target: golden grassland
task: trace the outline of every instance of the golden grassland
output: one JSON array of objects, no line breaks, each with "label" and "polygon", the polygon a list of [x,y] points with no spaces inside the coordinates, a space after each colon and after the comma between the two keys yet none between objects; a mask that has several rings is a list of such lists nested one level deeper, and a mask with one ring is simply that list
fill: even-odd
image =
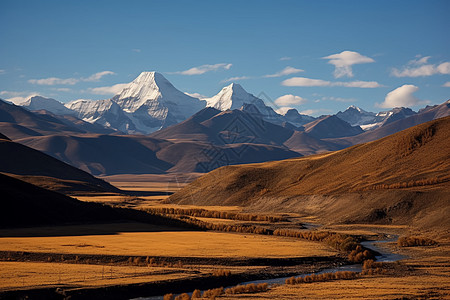
[{"label": "golden grassland", "polygon": [[2,261],[0,264],[0,290],[8,290],[45,287],[54,286],[66,286],[87,287],[139,283],[166,280],[189,277],[189,270],[169,268],[121,266],[86,264],[52,263],[40,262],[14,262]]},{"label": "golden grassland", "polygon": [[114,234],[71,236],[19,237],[6,237],[0,238],[0,251],[16,251],[62,253],[117,255],[142,256],[198,257],[262,257],[269,258],[292,257],[325,256],[333,255],[336,253],[326,246],[316,242],[305,241],[291,238],[258,235],[214,232],[176,231],[154,232],[121,232]]}]

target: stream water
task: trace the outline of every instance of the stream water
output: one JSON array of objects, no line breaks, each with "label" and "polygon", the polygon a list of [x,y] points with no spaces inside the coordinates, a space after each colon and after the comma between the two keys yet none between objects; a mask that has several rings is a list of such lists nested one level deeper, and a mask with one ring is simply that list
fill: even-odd
[{"label": "stream water", "polygon": [[[361,242],[361,245],[371,250],[378,252],[380,255],[376,256],[376,261],[383,262],[394,262],[408,257],[395,253],[391,253],[384,247],[378,246],[383,243],[394,242],[397,240],[398,236],[395,236],[388,239],[377,241],[367,241]],[[345,271],[362,272],[362,264],[353,264],[351,265],[345,265],[337,267],[325,269],[318,272],[312,273],[305,273],[297,275],[299,276],[305,276],[313,274],[331,273],[341,271]],[[287,279],[293,276],[287,277],[280,277],[276,278],[242,282],[239,284],[244,285],[252,283],[259,284],[259,283],[278,284],[284,284],[286,279]],[[134,300],[162,300],[164,296],[154,296],[150,297],[142,297],[131,299]]]}]

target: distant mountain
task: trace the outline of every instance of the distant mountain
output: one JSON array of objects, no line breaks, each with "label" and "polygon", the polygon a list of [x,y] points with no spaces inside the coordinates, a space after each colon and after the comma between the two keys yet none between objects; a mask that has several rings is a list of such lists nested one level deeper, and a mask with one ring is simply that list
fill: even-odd
[{"label": "distant mountain", "polygon": [[124,88],[122,92],[111,99],[115,102],[126,112],[132,114],[132,119],[137,130],[141,132],[148,133],[161,129],[180,122],[186,119],[205,107],[206,103],[196,98],[189,96],[175,88],[162,74],[155,72],[142,72],[134,81]]},{"label": "distant mountain", "polygon": [[57,115],[73,115],[76,113],[63,105],[64,104],[56,100],[51,98],[47,98],[39,96],[33,96],[26,101],[20,104],[21,106],[26,108],[31,111],[40,110],[44,110],[48,111]]},{"label": "distant mountain", "polygon": [[331,116],[326,116],[304,125],[305,129],[305,132],[309,134],[309,135],[318,139],[331,138],[344,137],[357,135],[363,133],[363,130],[358,126],[353,126],[334,115],[329,115]]},{"label": "distant mountain", "polygon": [[301,114],[295,109],[289,109],[284,115],[284,119],[288,122],[298,127],[300,127],[305,124],[306,124],[315,120],[316,118],[307,115]]},{"label": "distant mountain", "polygon": [[82,132],[87,133],[108,134],[117,133],[117,130],[107,128],[99,124],[95,123],[90,123],[82,120],[74,116],[70,115],[57,115],[50,112],[46,110],[36,110],[38,111],[33,111],[35,114],[40,115],[45,117],[48,116],[51,118],[55,118],[59,120],[67,125],[76,128]]},{"label": "distant mountain", "polygon": [[[412,114],[410,109],[401,108],[393,110],[381,116],[388,122],[382,124],[382,126],[355,136],[345,137],[337,139],[329,139],[327,141],[345,146],[349,146],[376,140],[398,132],[417,125],[440,118],[445,117],[450,115],[450,100],[449,100],[441,104],[421,110],[417,113]],[[403,117],[409,114],[411,114],[409,117]],[[398,112],[398,117],[396,117],[396,112]]]},{"label": "distant mountain", "polygon": [[368,112],[360,108],[353,105],[349,106],[345,111],[342,112],[340,111],[335,115],[339,118],[345,121],[351,125],[354,126],[364,125],[368,124],[375,123],[376,119],[376,114],[371,112]]},{"label": "distant mountain", "polygon": [[275,123],[281,123],[282,121],[279,114],[276,113],[271,107],[266,105],[262,99],[258,98],[244,90],[242,86],[235,83],[233,83],[223,88],[217,95],[210,98],[203,99],[206,101],[208,107],[212,107],[222,111],[240,109],[250,114],[255,114],[259,117],[263,117],[267,121]]},{"label": "distant mountain", "polygon": [[87,100],[77,100],[66,104],[66,107],[76,112],[77,117],[89,123],[101,125],[101,126],[126,133],[131,132],[136,132],[137,130],[135,125],[127,113],[124,112],[116,102],[109,100],[99,100],[95,101]]},{"label": "distant mountain", "polygon": [[172,140],[176,139],[208,141],[208,142],[219,145],[245,143],[275,145],[280,146],[293,134],[293,130],[265,121],[261,115],[249,113],[248,110],[241,110],[237,109],[231,110],[227,110],[222,112],[216,109],[208,107],[193,116],[185,121],[170,127],[151,134],[152,137],[161,139]]},{"label": "distant mountain", "polygon": [[56,118],[49,115],[39,115],[21,107],[13,104],[10,104],[0,100],[0,132],[1,132],[12,139],[22,138],[32,136],[40,136],[63,132],[78,133],[82,133],[83,131],[75,127],[69,125]]},{"label": "distant mountain", "polygon": [[180,122],[186,119],[206,106],[206,102],[189,96],[175,88],[162,74],[155,72],[142,72],[139,76],[125,87],[121,92],[110,99],[97,101],[79,100],[66,104],[66,107],[76,112],[77,117],[82,119],[87,122],[100,124],[105,127],[117,130],[125,133],[132,134],[138,133],[147,134]]},{"label": "distant mountain", "polygon": [[72,166],[58,160],[41,152],[23,145],[6,139],[1,139],[0,135],[0,172],[5,173],[12,176],[16,176],[20,179],[45,188],[66,193],[83,192],[109,192],[120,193],[121,191],[108,183]]},{"label": "distant mountain", "polygon": [[336,116],[341,119],[353,126],[360,126],[364,130],[372,130],[398,120],[406,118],[417,113],[408,108],[400,107],[394,108],[390,110],[377,113],[368,112],[356,106],[352,105],[343,112],[339,111]]}]

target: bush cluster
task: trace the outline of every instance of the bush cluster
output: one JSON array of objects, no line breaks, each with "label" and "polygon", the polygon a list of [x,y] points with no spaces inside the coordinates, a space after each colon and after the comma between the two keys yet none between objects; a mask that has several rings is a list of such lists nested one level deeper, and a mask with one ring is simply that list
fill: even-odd
[{"label": "bush cluster", "polygon": [[398,245],[402,247],[424,246],[431,246],[436,245],[439,243],[429,238],[417,237],[413,236],[409,236],[407,237],[402,237],[398,239]]},{"label": "bush cluster", "polygon": [[385,265],[381,262],[375,262],[371,259],[367,260],[365,260],[363,264],[363,269],[361,274],[363,275],[367,275],[384,274],[387,272],[387,269],[385,269]]},{"label": "bush cluster", "polygon": [[350,252],[348,256],[348,260],[355,263],[360,263],[364,261],[369,259],[373,259],[374,256],[372,252],[366,249],[365,249],[359,245],[355,248],[355,249]]}]

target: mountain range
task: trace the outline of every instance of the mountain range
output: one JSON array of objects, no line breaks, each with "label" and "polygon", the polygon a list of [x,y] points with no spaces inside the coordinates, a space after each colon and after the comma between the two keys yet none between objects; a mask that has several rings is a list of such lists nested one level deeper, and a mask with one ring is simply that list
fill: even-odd
[{"label": "mountain range", "polygon": [[19,106],[0,101],[0,132],[16,142],[43,152],[68,164],[95,175],[160,173],[175,172],[207,172],[223,165],[261,162],[283,159],[337,150],[365,142],[372,141],[415,125],[438,118],[450,115],[450,101],[415,112],[408,108],[397,108],[376,114],[353,106],[335,115],[322,116],[317,118],[301,114],[296,109],[290,109],[283,115],[277,113],[261,99],[247,92],[238,84],[233,83],[225,87],[214,97],[203,99],[194,98],[178,90],[158,72],[143,72],[119,93],[110,99],[94,101],[78,100],[64,104],[54,99],[37,96],[32,97]]}]

